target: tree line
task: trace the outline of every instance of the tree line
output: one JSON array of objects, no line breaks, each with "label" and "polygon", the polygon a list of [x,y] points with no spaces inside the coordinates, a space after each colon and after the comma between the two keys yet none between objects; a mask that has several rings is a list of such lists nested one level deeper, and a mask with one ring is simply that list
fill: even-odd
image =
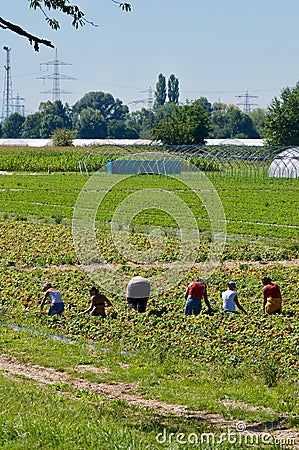
[{"label": "tree line", "polygon": [[[269,145],[284,146],[299,145],[299,84],[292,88],[287,87],[282,90],[280,98],[274,97],[267,111],[259,108],[246,115],[236,106],[218,102],[212,104],[204,97],[179,105],[179,81],[174,75],[170,76],[167,84],[164,75],[160,74],[156,85],[155,98],[153,109],[142,108],[141,111],[129,113],[129,108],[118,99],[115,100],[111,94],[102,92],[89,92],[71,107],[67,104],[63,105],[61,101],[41,103],[37,112],[26,117],[16,113],[8,117],[0,127],[0,136],[8,138],[49,138],[60,132],[60,137],[67,136],[69,141],[73,138],[147,138],[159,140],[167,144],[203,144],[206,138],[264,138]],[[69,17],[73,26],[78,28],[87,24],[98,26],[86,17],[85,13],[76,3],[72,4],[67,0],[26,0],[31,10],[39,10],[49,26],[55,30],[60,28],[60,22],[49,14],[55,11]],[[51,42],[36,36],[9,20],[0,16],[0,28],[16,33],[29,41],[38,52],[40,44],[55,47]],[[113,0],[123,11],[130,12],[132,7],[131,3]]]},{"label": "tree line", "polygon": [[201,97],[192,101],[186,101],[183,105],[179,101],[179,79],[173,74],[169,77],[168,82],[163,74],[159,74],[155,92],[153,107],[130,112],[128,106],[111,94],[98,91],[87,93],[72,106],[58,101],[53,102],[47,101],[40,104],[38,111],[25,117],[18,113],[11,114],[0,126],[0,138],[50,138],[58,131],[68,132],[69,138],[96,139],[134,139],[138,138],[158,140],[165,144],[172,145],[204,144],[206,138],[226,139],[249,138],[264,138],[269,145],[297,145],[299,141],[299,83],[293,88],[284,88],[281,93],[281,98],[274,97],[267,111],[260,108],[255,109],[248,114],[243,113],[236,105],[218,102],[210,103],[207,98]]},{"label": "tree line", "polygon": [[[99,91],[87,93],[72,106],[58,101],[53,102],[49,101],[40,103],[38,111],[25,117],[18,113],[11,114],[2,124],[0,128],[0,138],[51,138],[54,132],[62,129],[72,131],[73,137],[85,139],[105,138],[126,139],[133,139],[137,138],[166,140],[169,142],[175,139],[174,144],[183,143],[203,142],[206,137],[224,138],[239,137],[260,137],[259,131],[263,125],[263,112],[253,114],[255,123],[235,106],[222,103],[211,104],[206,98],[201,98],[193,102],[188,102],[184,105],[179,103],[179,79],[172,73],[167,81],[163,74],[159,74],[154,95],[155,100],[152,108],[146,108],[130,113],[128,107],[118,98],[114,98],[112,94]],[[167,128],[174,130],[171,136],[163,137]],[[184,128],[183,132],[178,132],[178,128]],[[194,140],[189,136],[194,132]],[[196,130],[192,130],[195,126]]]}]

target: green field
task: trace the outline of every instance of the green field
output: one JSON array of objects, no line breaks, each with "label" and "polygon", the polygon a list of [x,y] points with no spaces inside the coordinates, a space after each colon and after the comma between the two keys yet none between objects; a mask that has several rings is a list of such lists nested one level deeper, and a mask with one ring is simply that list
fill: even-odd
[{"label": "green field", "polygon": [[[76,173],[76,164],[85,152],[71,149],[56,150],[0,149],[0,170],[10,172],[0,175],[0,269],[1,300],[0,355],[1,381],[0,448],[11,449],[180,449],[238,449],[251,447],[242,436],[234,443],[219,440],[222,433],[240,421],[260,433],[267,427],[275,434],[277,442],[256,443],[255,448],[298,448],[288,441],[284,446],[279,432],[284,428],[297,439],[299,410],[298,337],[299,180],[272,180],[243,177],[234,180],[214,173],[211,180],[222,202],[226,217],[227,239],[219,265],[207,281],[210,300],[215,313],[211,316],[204,311],[199,317],[183,316],[185,288],[199,272],[200,264],[208,257],[212,233],[207,208],[195,193],[174,177],[150,175],[132,176],[122,179],[105,194],[95,218],[95,232],[100,252],[106,263],[116,266],[120,277],[125,281],[137,270],[115,244],[110,232],[110,223],[117,208],[136,191],[167,191],[176,196],[188,207],[196,219],[201,235],[195,266],[181,276],[173,287],[151,298],[146,314],[137,314],[127,309],[124,290],[105,291],[113,305],[104,321],[96,317],[77,315],[89,305],[88,287],[94,283],[81,265],[73,243],[72,220],[78,197],[90,177]],[[139,273],[151,277],[167,274],[167,267],[176,261],[180,243],[175,231],[183,217],[183,209],[176,218],[154,207],[143,210],[134,216],[130,228],[130,241],[135,249],[146,251],[152,246],[148,232],[159,227],[164,231],[166,243],[153,264],[139,267]],[[38,292],[47,278],[62,291],[66,306],[65,316],[51,318],[39,311]],[[270,275],[281,287],[284,303],[282,316],[268,316],[262,313],[261,276]],[[222,315],[221,294],[229,280],[236,280],[239,299],[248,314]],[[178,433],[202,435],[212,433],[217,442],[188,443],[181,444],[176,441]],[[102,383],[104,387],[125,385],[119,395],[102,392],[78,382],[78,378],[90,383]],[[44,384],[37,376],[52,368],[62,381],[53,379]],[[26,376],[25,368],[35,365],[41,368]],[[166,432],[167,442],[159,442],[157,434]],[[63,336],[76,342],[54,340],[52,336]],[[186,409],[174,414],[174,405]],[[207,414],[206,419],[200,419],[200,412]],[[125,395],[126,391],[132,395],[132,401]],[[87,366],[94,370],[79,370]],[[8,357],[15,363],[10,367]],[[53,168],[47,173],[48,164]]]}]

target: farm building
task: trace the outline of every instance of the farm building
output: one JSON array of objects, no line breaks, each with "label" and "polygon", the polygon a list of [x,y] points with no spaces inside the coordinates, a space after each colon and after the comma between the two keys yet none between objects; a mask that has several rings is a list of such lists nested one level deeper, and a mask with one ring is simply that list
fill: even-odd
[{"label": "farm building", "polygon": [[299,147],[294,147],[283,151],[276,155],[269,168],[269,176],[279,178],[299,178]]}]

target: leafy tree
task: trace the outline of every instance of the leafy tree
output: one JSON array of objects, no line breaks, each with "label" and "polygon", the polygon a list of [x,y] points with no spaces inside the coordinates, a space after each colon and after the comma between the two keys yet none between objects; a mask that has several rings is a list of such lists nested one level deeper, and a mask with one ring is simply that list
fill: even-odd
[{"label": "leafy tree", "polygon": [[133,128],[127,125],[124,121],[118,120],[113,120],[108,123],[107,131],[108,129],[108,137],[114,139],[135,139],[139,138],[139,135],[137,131]]},{"label": "leafy tree", "polygon": [[143,108],[139,111],[132,112],[128,115],[126,120],[127,124],[137,131],[141,139],[151,139],[152,135],[151,130],[162,120],[171,115],[176,106],[174,103],[165,103],[165,104],[153,110]]},{"label": "leafy tree", "polygon": [[172,114],[167,116],[166,118],[162,120],[153,128],[152,133],[153,138],[160,141],[166,145],[181,145],[204,144],[204,140],[208,136],[209,130],[209,113],[202,108],[204,107],[194,104],[180,106],[175,106],[172,111]]},{"label": "leafy tree", "polygon": [[64,106],[60,100],[54,102],[48,101],[40,103],[39,110],[43,115],[48,114],[56,115],[62,118],[65,128],[71,128],[72,122],[72,114],[71,109],[68,104]]},{"label": "leafy tree", "polygon": [[61,101],[50,102],[52,101],[41,102],[39,107],[39,111],[31,115],[28,115],[25,120],[22,127],[22,137],[27,138],[50,138],[54,130],[64,128],[70,129],[72,125],[71,114],[71,109],[67,104],[63,105]]},{"label": "leafy tree", "polygon": [[107,125],[105,120],[100,111],[89,107],[82,110],[79,117],[77,119],[75,124],[75,128],[77,131],[79,138],[87,139],[92,138],[92,139],[96,138],[100,139],[101,138],[107,138]]},{"label": "leafy tree", "polygon": [[212,104],[210,103],[206,97],[201,97],[193,101],[194,104],[201,106],[208,112],[211,113],[213,108],[212,109]]},{"label": "leafy tree", "polygon": [[55,130],[64,128],[64,123],[62,118],[57,115],[51,114],[46,114],[42,116],[40,128],[40,137],[43,138],[50,138]]},{"label": "leafy tree", "polygon": [[90,108],[94,110],[98,110],[107,122],[114,119],[117,120],[123,120],[129,111],[128,107],[122,104],[122,101],[113,97],[110,93],[106,93],[99,91],[95,92],[90,92],[86,94],[78,101],[73,105],[73,111],[79,115],[83,109]]},{"label": "leafy tree", "polygon": [[166,79],[165,77],[161,72],[158,77],[158,80],[156,84],[155,96],[154,109],[156,109],[161,106],[165,104],[166,98]]},{"label": "leafy tree", "polygon": [[164,105],[159,108],[155,111],[155,122],[156,124],[163,120],[169,116],[172,115],[177,106],[176,104],[172,103],[165,103]]},{"label": "leafy tree", "polygon": [[52,137],[52,142],[54,146],[66,147],[67,146],[73,146],[73,140],[77,134],[73,131],[68,129],[57,129],[53,132]]},{"label": "leafy tree", "polygon": [[170,103],[178,104],[179,100],[179,81],[173,74],[169,76],[168,83],[168,99]]},{"label": "leafy tree", "polygon": [[276,96],[271,102],[266,115],[264,131],[264,136],[268,145],[283,146],[298,146],[299,144],[299,82],[297,82],[296,86],[292,88],[287,87],[283,89],[279,100]]},{"label": "leafy tree", "polygon": [[229,137],[235,138],[239,137],[243,137],[254,138],[258,137],[258,134],[254,131],[251,119],[237,107],[233,105],[229,105],[228,112],[228,118],[227,122],[228,128],[230,135]]},{"label": "leafy tree", "polygon": [[23,138],[32,139],[37,139],[41,137],[40,134],[42,115],[40,112],[36,112],[36,113],[26,116],[25,120],[22,126],[22,136]]},{"label": "leafy tree", "polygon": [[214,103],[212,108],[211,119],[211,128],[210,137],[213,138],[257,138],[260,136],[254,128],[251,119],[236,106],[234,105],[229,105],[222,103]]},{"label": "leafy tree", "polygon": [[[71,4],[69,0],[28,0],[30,9],[40,10],[49,26],[53,29],[56,30],[60,28],[60,24],[57,19],[52,18],[48,15],[47,10],[49,11],[55,10],[71,18],[72,24],[76,29],[88,23],[94,25],[92,22],[86,19],[85,14],[76,4]],[[39,45],[42,44],[54,48],[54,45],[49,41],[38,37],[26,31],[21,27],[0,17],[0,28],[7,29],[15,33],[28,39],[30,44],[34,43],[34,50],[39,52]],[[119,5],[122,10],[127,11],[131,11],[131,4],[120,2],[116,0],[111,0],[115,3]]]},{"label": "leafy tree", "polygon": [[253,124],[254,129],[256,130],[259,136],[259,137],[263,137],[264,133],[264,129],[266,117],[266,112],[263,108],[257,108],[253,110],[248,114]]},{"label": "leafy tree", "polygon": [[156,117],[156,110],[155,112],[149,109],[143,108],[139,111],[135,111],[129,114],[127,118],[127,124],[132,128],[138,133],[140,138],[145,139],[151,139],[151,129],[155,126],[156,122],[155,115]]},{"label": "leafy tree", "polygon": [[210,137],[213,138],[225,138],[229,137],[229,133],[227,129],[227,110],[228,106],[224,103],[217,102],[213,104],[211,116],[211,126]]},{"label": "leafy tree", "polygon": [[22,126],[25,120],[24,116],[18,113],[13,113],[5,120],[2,127],[3,137],[8,138],[18,138],[22,137]]}]

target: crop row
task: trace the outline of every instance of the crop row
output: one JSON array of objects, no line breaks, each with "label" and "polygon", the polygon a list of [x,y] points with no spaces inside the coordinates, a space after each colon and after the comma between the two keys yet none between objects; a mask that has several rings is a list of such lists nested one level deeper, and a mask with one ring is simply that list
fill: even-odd
[{"label": "crop row", "polygon": [[[0,266],[44,267],[54,265],[69,265],[73,266],[79,263],[80,259],[75,250],[71,228],[66,226],[24,222],[25,221],[13,221],[0,224]],[[229,236],[222,255],[222,260],[237,261],[259,261],[264,262],[268,261],[289,260],[299,258],[299,247],[297,242],[264,239],[250,240],[247,236],[236,240],[234,236]],[[94,261],[102,260],[108,263],[126,265],[132,262],[141,262],[138,258],[139,253],[146,254],[151,247],[149,236],[141,233],[133,233],[128,236],[130,244],[137,252],[137,261],[134,260],[134,249],[132,255],[126,253],[126,246],[122,249],[122,242],[118,242],[110,232],[97,229],[96,233],[97,247]],[[159,264],[166,263],[172,263],[180,260],[179,254],[181,250],[180,240],[175,236],[166,234],[160,249],[154,248],[151,262]],[[200,262],[205,261],[209,254],[210,248],[209,234],[202,234],[198,248],[189,250],[192,256],[196,250],[195,261]],[[82,241],[83,249],[88,248],[88,241]],[[157,246],[158,240],[153,242]]]},{"label": "crop row", "polygon": [[[166,351],[181,357],[195,357],[201,360],[237,364],[245,362],[253,367],[266,357],[276,362],[283,372],[290,372],[298,378],[298,347],[297,342],[299,329],[298,320],[298,267],[269,266],[266,271],[263,267],[254,268],[250,266],[243,265],[236,268],[217,270],[208,281],[209,297],[215,311],[213,316],[202,314],[197,317],[184,317],[183,312],[184,299],[183,295],[188,282],[198,274],[194,269],[169,291],[150,300],[147,313],[143,315],[127,311],[124,291],[120,291],[118,295],[107,293],[113,304],[106,320],[78,315],[89,303],[88,288],[91,282],[88,276],[80,270],[34,269],[29,271],[8,268],[0,272],[0,281],[2,288],[1,308],[5,320],[40,329],[51,329],[62,335],[91,339],[96,342],[121,342],[125,348],[153,348],[164,345]],[[66,312],[63,318],[51,318],[39,313],[37,293],[45,279],[50,279],[59,287],[66,302]],[[266,272],[280,284],[284,301],[282,316],[266,316],[262,312],[261,278]],[[236,280],[240,302],[245,306],[247,314],[225,315],[221,314],[221,299],[220,294],[229,279]],[[132,275],[133,269],[126,276]]]},{"label": "crop row", "polygon": [[[0,171],[22,171],[43,172],[47,172],[50,166],[52,172],[75,172],[78,166],[78,162],[83,158],[88,148],[77,147],[59,148],[51,147],[37,148],[15,147],[9,148],[1,147],[0,156]],[[99,156],[95,158],[91,158],[89,162],[89,170],[97,170],[101,165],[103,163],[110,159],[109,156],[109,147],[102,148],[102,150],[104,157]]]},{"label": "crop row", "polygon": [[[298,201],[299,197],[297,185],[294,181],[292,186],[285,180],[285,189],[278,189],[282,182],[268,184],[266,189],[265,183],[261,185],[244,180],[229,188],[226,180],[217,183],[217,190],[222,202],[227,220],[228,233],[272,236],[298,239],[299,208]],[[86,177],[69,174],[33,175],[14,174],[10,176],[0,175],[0,189],[2,190],[0,198],[0,211],[14,214],[23,217],[50,218],[56,216],[71,219],[73,212],[73,208],[86,181]],[[200,223],[200,228],[207,231],[210,227],[208,213],[201,199],[201,192],[195,193],[177,180],[171,178],[158,176],[135,176],[120,180],[105,195],[100,194],[101,203],[98,212],[98,219],[103,225],[111,221],[116,208],[120,205],[132,194],[140,190],[144,193],[144,198],[149,197],[147,204],[150,204],[151,193],[157,190],[170,192],[169,203],[175,196],[179,205],[180,201],[187,206]],[[176,211],[177,217],[172,217],[166,212],[157,212],[157,208],[144,208],[141,200],[139,215],[134,218],[134,224],[149,224],[173,227],[176,219],[183,220],[185,212],[177,206]],[[93,205],[97,194],[95,190],[85,195],[85,205],[87,209]],[[118,181],[114,177],[110,176],[108,183]]]}]

